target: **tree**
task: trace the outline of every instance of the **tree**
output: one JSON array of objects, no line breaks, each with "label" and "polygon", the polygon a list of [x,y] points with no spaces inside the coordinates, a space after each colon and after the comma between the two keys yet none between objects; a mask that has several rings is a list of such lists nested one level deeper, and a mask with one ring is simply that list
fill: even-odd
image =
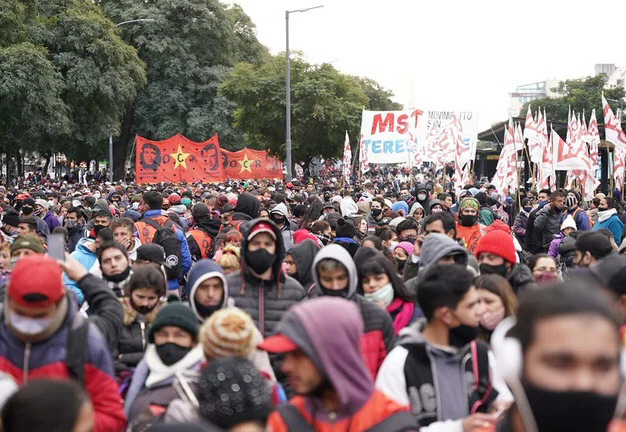
[{"label": "tree", "polygon": [[598,75],[581,79],[567,80],[559,82],[558,86],[551,90],[553,90],[562,96],[554,98],[544,98],[538,99],[524,105],[521,112],[525,115],[529,104],[535,109],[545,107],[548,121],[561,122],[567,122],[569,110],[582,113],[584,109],[587,119],[591,112],[595,107],[598,120],[601,124],[603,122],[601,97],[602,91],[608,100],[619,101],[623,100],[625,95],[624,88],[620,86],[610,89],[604,89],[607,78],[603,75]]},{"label": "tree", "polygon": [[222,147],[234,149],[243,145],[243,135],[232,127],[235,104],[220,94],[219,87],[235,63],[241,61],[256,63],[268,55],[266,49],[256,39],[254,26],[239,6],[227,7],[216,0],[157,0],[138,2],[131,0],[100,0],[100,4],[107,15],[116,22],[140,18],[154,18],[155,22],[126,25],[119,28],[124,38],[138,49],[139,55],[147,64],[148,84],[125,114],[120,136],[115,140],[114,155],[115,178],[123,177],[123,165],[133,138],[137,134],[154,139],[164,139],[180,132],[194,141],[203,141],[217,132]]},{"label": "tree", "polygon": [[[302,162],[307,170],[311,161],[317,156],[327,159],[338,158],[343,150],[344,135],[346,130],[353,139],[359,136],[362,109],[397,109],[401,107],[388,98],[392,95],[383,89],[375,81],[341,74],[331,64],[313,65],[306,63],[297,52],[291,59],[292,119],[292,158],[294,162]],[[245,133],[247,144],[254,148],[262,148],[283,157],[285,152],[285,58],[283,53],[260,65],[241,63],[236,66],[221,88],[222,93],[237,104],[235,115],[235,127]]]}]

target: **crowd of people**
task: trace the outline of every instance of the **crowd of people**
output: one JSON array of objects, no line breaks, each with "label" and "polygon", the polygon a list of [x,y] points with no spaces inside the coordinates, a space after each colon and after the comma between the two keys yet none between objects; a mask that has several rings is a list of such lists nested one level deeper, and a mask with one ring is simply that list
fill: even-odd
[{"label": "crowd of people", "polygon": [[352,185],[335,179],[282,182],[259,180],[213,184],[53,183],[0,188],[0,286],[3,291],[0,328],[0,431],[198,431],[267,432],[300,431],[337,432],[626,431],[621,354],[626,343],[626,268],[625,211],[618,191],[585,201],[577,190],[522,190],[510,195],[487,183],[474,182],[456,190],[422,173],[375,176]]}]

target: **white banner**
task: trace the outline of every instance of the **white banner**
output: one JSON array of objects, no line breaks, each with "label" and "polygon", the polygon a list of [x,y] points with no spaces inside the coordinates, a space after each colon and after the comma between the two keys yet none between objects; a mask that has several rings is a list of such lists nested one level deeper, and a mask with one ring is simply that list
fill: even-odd
[{"label": "white banner", "polygon": [[[470,111],[463,111],[410,109],[402,111],[363,111],[361,131],[361,146],[366,155],[369,163],[401,163],[418,164],[424,161],[437,162],[441,159],[453,160],[455,147],[447,148],[441,139],[442,135],[455,119],[459,124],[459,130],[464,148],[461,152],[463,165],[475,157],[478,128],[478,117],[476,112]],[[450,145],[455,145],[456,140],[450,140]]]}]

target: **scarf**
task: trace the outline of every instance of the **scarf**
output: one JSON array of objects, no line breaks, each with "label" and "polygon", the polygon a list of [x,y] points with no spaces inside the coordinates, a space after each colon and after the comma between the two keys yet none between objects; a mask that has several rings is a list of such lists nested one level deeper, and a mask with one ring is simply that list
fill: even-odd
[{"label": "scarf", "polygon": [[604,211],[598,211],[598,220],[599,222],[603,222],[609,219],[612,215],[617,214],[617,210],[615,208],[611,208]]},{"label": "scarf", "polygon": [[407,326],[410,322],[413,316],[415,306],[414,303],[406,302],[399,298],[395,298],[389,305],[386,309],[392,316],[394,312],[398,311],[393,320],[393,325],[394,335],[397,335],[401,329]]},{"label": "scarf", "polygon": [[144,357],[149,369],[149,374],[144,385],[147,389],[156,384],[174,376],[177,372],[190,370],[204,359],[203,349],[201,344],[197,345],[191,350],[178,362],[168,366],[163,363],[158,355],[154,344],[149,344],[146,350]]}]

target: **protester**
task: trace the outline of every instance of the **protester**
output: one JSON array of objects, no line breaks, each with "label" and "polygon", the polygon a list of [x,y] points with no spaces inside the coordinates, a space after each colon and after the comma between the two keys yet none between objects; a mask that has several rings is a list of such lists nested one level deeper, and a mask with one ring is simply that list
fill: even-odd
[{"label": "protester", "polygon": [[543,189],[539,191],[537,198],[537,206],[529,214],[528,220],[526,228],[525,249],[529,254],[534,254],[542,252],[542,243],[539,234],[533,236],[535,221],[538,214],[548,202],[548,198],[551,193],[551,189]]},{"label": "protester", "polygon": [[614,252],[610,240],[603,234],[595,231],[595,225],[594,227],[594,231],[581,233],[576,239],[575,250],[574,264],[582,268],[588,268],[592,266],[598,261]]},{"label": "protester", "polygon": [[535,220],[532,234],[534,237],[533,241],[537,246],[537,250],[532,253],[543,252],[547,252],[550,244],[554,237],[559,233],[565,200],[564,194],[558,190],[550,194],[549,204],[545,206],[538,212]]},{"label": "protester", "polygon": [[189,273],[185,291],[186,295],[189,299],[190,306],[199,321],[202,322],[212,315],[217,310],[231,306],[229,299],[229,293],[228,284],[224,272],[220,266],[212,260],[207,259],[203,259],[193,264]]},{"label": "protester", "polygon": [[481,231],[478,218],[480,206],[479,202],[474,198],[468,197],[461,201],[459,208],[459,218],[456,229],[457,237],[459,240],[463,240],[463,244],[467,249],[470,254],[474,254],[476,247],[481,236]]},{"label": "protester", "polygon": [[485,313],[481,316],[479,336],[483,341],[489,343],[493,331],[504,318],[516,315],[518,304],[518,300],[511,286],[506,279],[499,275],[492,274],[478,277],[474,282],[480,302],[485,306]]},{"label": "protester", "polygon": [[525,197],[522,201],[522,207],[519,212],[515,218],[512,230],[516,236],[520,244],[524,245],[526,240],[526,230],[530,213],[532,210],[531,199]]},{"label": "protester", "polygon": [[315,256],[320,249],[318,244],[311,240],[307,239],[287,250],[284,261],[285,265],[285,272],[290,276],[297,280],[303,287],[307,296],[314,290],[315,284],[312,274],[312,266]]},{"label": "protester", "polygon": [[126,248],[131,265],[136,260],[137,250],[141,244],[139,238],[135,236],[135,226],[132,219],[124,217],[113,220],[110,224],[109,227],[113,233],[114,240],[122,244]]},{"label": "protester", "polygon": [[571,190],[567,192],[565,207],[565,217],[572,216],[576,226],[576,230],[581,231],[586,231],[591,229],[591,224],[590,219],[586,212],[580,207],[581,199],[580,193],[574,190]]},{"label": "protester", "polygon": [[598,208],[598,221],[594,224],[593,229],[595,231],[602,229],[608,229],[611,233],[616,244],[618,245],[621,243],[623,234],[624,226],[617,213],[616,204],[612,197],[606,197],[601,199]]},{"label": "protester", "polygon": [[555,259],[557,259],[559,255],[559,248],[561,243],[563,239],[569,236],[574,232],[577,231],[577,225],[574,219],[571,215],[567,215],[563,221],[560,228],[560,233],[554,236],[554,238],[551,242],[548,251],[548,255],[552,256]]}]

